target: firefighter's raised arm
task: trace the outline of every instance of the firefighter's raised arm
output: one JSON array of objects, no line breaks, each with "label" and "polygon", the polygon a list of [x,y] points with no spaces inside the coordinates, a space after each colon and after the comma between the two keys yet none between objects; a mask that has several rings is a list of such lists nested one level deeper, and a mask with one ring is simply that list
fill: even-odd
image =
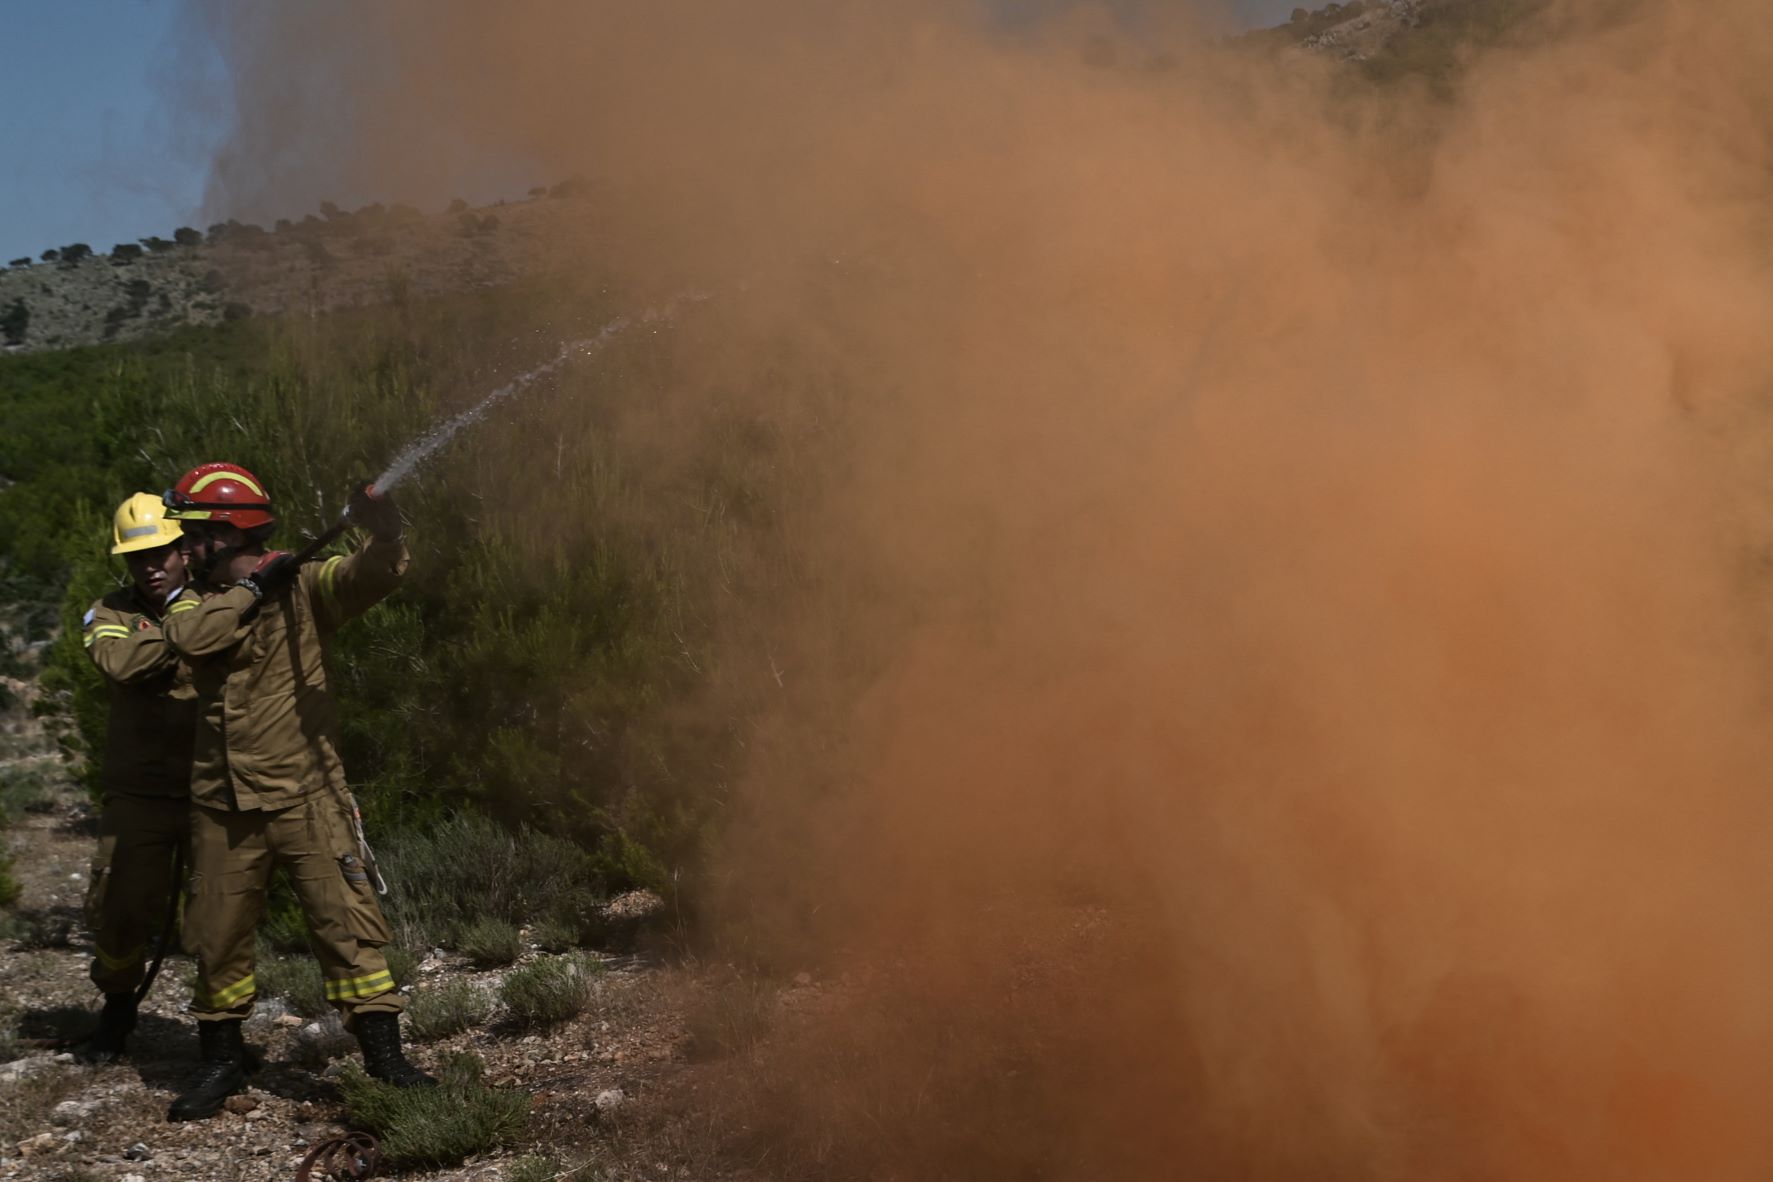
[{"label": "firefighter's raised arm", "polygon": [[333,556],[315,568],[304,568],[303,579],[321,612],[335,626],[365,612],[396,589],[404,577],[410,557],[404,542],[404,529],[401,515],[391,496],[371,494],[366,485],[353,495],[349,510],[349,521],[368,530],[368,538],[349,556]]}]

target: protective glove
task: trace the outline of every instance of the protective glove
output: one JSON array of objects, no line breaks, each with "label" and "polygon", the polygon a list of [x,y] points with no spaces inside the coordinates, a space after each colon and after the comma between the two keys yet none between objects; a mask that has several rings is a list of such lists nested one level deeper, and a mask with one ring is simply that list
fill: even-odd
[{"label": "protective glove", "polygon": [[280,551],[270,551],[263,556],[253,571],[237,584],[251,591],[256,602],[269,598],[275,598],[295,580],[300,570],[300,564],[292,553]]},{"label": "protective glove", "polygon": [[377,541],[388,542],[398,541],[403,535],[403,523],[401,515],[390,494],[378,494],[371,491],[373,486],[367,482],[360,485],[352,492],[347,509],[348,515],[353,523],[367,529]]}]

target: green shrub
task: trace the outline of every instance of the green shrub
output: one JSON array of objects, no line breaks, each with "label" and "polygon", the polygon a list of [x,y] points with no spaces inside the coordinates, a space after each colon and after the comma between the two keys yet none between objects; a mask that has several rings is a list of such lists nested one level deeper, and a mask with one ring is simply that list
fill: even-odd
[{"label": "green shrub", "polygon": [[419,958],[415,953],[399,945],[389,945],[381,949],[396,987],[402,987],[412,982],[416,976]]},{"label": "green shrub", "polygon": [[[19,897],[22,889],[12,871],[12,863],[9,857],[0,854],[0,907],[8,907],[15,903]],[[0,832],[5,827],[0,826]]]},{"label": "green shrub", "polygon": [[562,1172],[558,1164],[552,1159],[538,1155],[525,1155],[506,1166],[503,1172],[504,1182],[556,1182]]},{"label": "green shrub", "polygon": [[440,1087],[401,1089],[369,1078],[355,1063],[347,1065],[337,1080],[352,1124],[379,1137],[385,1164],[398,1168],[442,1167],[458,1164],[469,1156],[487,1152],[515,1140],[526,1125],[532,1102],[526,1091],[492,1089],[481,1082],[482,1063],[475,1055],[465,1054],[447,1057],[439,1073]]},{"label": "green shrub", "polygon": [[581,848],[563,839],[525,829],[511,831],[482,816],[461,815],[436,825],[398,835],[389,841],[381,862],[393,885],[389,912],[403,943],[419,948],[461,943],[467,931],[481,921],[494,920],[515,926],[531,921],[579,930],[595,912],[599,895],[591,860]]},{"label": "green shrub", "polygon": [[300,953],[309,951],[307,921],[285,876],[280,874],[274,877],[265,913],[258,930],[261,941],[275,951],[285,953]]},{"label": "green shrub", "polygon": [[411,1037],[420,1042],[435,1041],[485,1024],[491,1014],[493,1001],[490,992],[469,981],[458,979],[434,988],[417,991],[410,1000],[405,1012]]},{"label": "green shrub", "polygon": [[12,937],[19,950],[40,950],[63,949],[71,947],[75,921],[72,911],[45,908],[14,912]]},{"label": "green shrub", "polygon": [[29,765],[21,763],[0,767],[0,809],[10,816],[47,813],[54,810],[57,802],[54,772],[41,764]]},{"label": "green shrub", "polygon": [[254,970],[259,996],[280,998],[287,1002],[292,1011],[305,1017],[316,1018],[326,1014],[330,1008],[325,997],[323,976],[317,962],[311,955],[283,956],[274,953],[261,939]]},{"label": "green shrub", "polygon": [[519,931],[516,926],[504,920],[495,918],[480,918],[469,922],[460,932],[455,941],[457,948],[478,967],[498,967],[511,964],[521,956],[523,950]]},{"label": "green shrub", "polygon": [[531,927],[530,937],[535,946],[549,953],[564,953],[578,946],[580,939],[580,929],[575,925],[570,925],[553,918],[544,918]]},{"label": "green shrub", "polygon": [[591,998],[591,974],[601,970],[601,961],[563,956],[542,959],[506,974],[498,993],[507,1009],[511,1023],[521,1029],[546,1027],[570,1020],[582,1012]]}]

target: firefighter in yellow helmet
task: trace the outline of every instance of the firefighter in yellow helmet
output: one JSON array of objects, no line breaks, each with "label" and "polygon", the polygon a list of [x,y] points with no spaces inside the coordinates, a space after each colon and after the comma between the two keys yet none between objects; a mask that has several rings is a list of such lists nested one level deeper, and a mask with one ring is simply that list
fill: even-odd
[{"label": "firefighter in yellow helmet", "polygon": [[404,1005],[382,951],[392,935],[378,903],[375,872],[340,760],[336,708],[328,689],[325,655],[336,629],[395,590],[409,563],[399,514],[391,502],[361,492],[353,498],[350,517],[370,534],[353,554],[305,564],[264,546],[276,524],[268,494],[252,472],[219,462],[194,468],[164,498],[186,533],[191,568],[210,595],[176,603],[166,622],[167,643],[191,665],[199,702],[193,775],[191,896],[184,922],[185,944],[199,964],[195,998],[203,1065],[192,1086],[172,1103],[169,1120],[210,1117],[246,1082],[247,1060],[241,1025],[255,1003],[254,939],[274,867],[284,866],[303,910],[329,999],[359,1041],[369,1075],[404,1088],[436,1083],[404,1058],[397,1019]]},{"label": "firefighter in yellow helmet", "polygon": [[90,977],[106,996],[97,1031],[75,1049],[76,1056],[96,1063],[121,1056],[134,1023],[149,941],[161,932],[176,883],[178,861],[189,830],[189,791],[197,700],[188,669],[166,643],[162,625],[167,608],[188,596],[180,524],[165,517],[160,497],[138,492],[115,510],[112,554],[123,556],[131,583],[100,598],[84,615],[83,644],[108,683],[110,710],[101,767],[103,797],[98,844],[86,901],[86,917],[95,945]]}]

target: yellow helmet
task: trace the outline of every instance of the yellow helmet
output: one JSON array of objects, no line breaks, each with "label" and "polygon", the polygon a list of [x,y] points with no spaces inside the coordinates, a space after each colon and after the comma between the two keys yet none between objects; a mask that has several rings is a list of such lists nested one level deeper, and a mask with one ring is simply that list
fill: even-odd
[{"label": "yellow helmet", "polygon": [[146,493],[136,493],[119,505],[114,516],[114,544],[110,551],[113,555],[157,548],[176,543],[182,538],[182,528],[177,520],[167,519],[161,497]]}]

